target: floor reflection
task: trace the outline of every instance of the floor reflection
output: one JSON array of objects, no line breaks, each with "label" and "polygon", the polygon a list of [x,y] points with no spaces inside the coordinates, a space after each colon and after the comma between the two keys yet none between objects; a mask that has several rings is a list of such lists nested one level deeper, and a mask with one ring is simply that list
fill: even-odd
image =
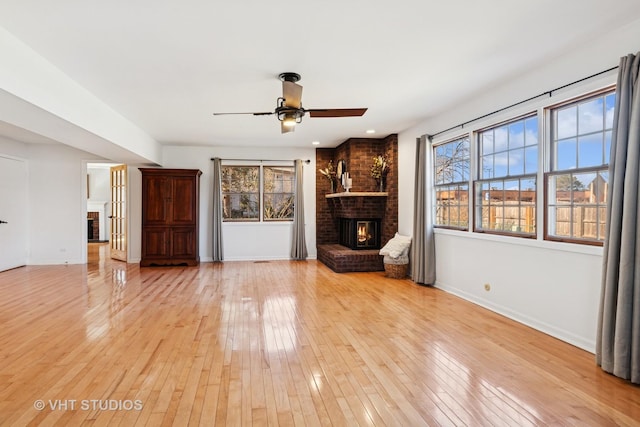
[{"label": "floor reflection", "polygon": [[284,297],[268,297],[263,304],[263,320],[262,318],[265,346],[265,351],[274,353],[281,349],[286,352],[295,350],[297,337],[296,330],[296,301],[294,297],[290,296]]},{"label": "floor reflection", "polygon": [[[280,351],[288,352],[296,349],[297,336],[296,329],[296,300],[293,296],[279,297],[266,297],[262,304],[248,297],[242,297],[237,301],[225,301],[222,305],[222,318],[227,320],[220,323],[219,336],[232,339],[233,350],[245,350],[262,346],[267,353],[276,354]],[[227,329],[230,323],[237,326],[232,330]],[[260,338],[255,335],[256,330],[260,331]],[[244,318],[242,322],[236,321],[240,317]],[[237,325],[242,329],[238,330]]]},{"label": "floor reflection", "polygon": [[[435,391],[441,395],[446,395],[454,391],[457,396],[466,396],[468,404],[458,401],[449,404],[459,406],[455,413],[467,424],[472,424],[478,415],[483,419],[502,419],[519,426],[534,425],[536,420],[542,419],[541,415],[536,408],[518,397],[517,392],[512,391],[504,385],[496,385],[492,380],[477,375],[473,369],[463,363],[455,356],[456,349],[449,351],[447,347],[441,343],[434,343],[431,355],[436,362],[430,365],[432,374],[437,380],[438,387]],[[524,417],[522,413],[529,413],[531,417]],[[519,375],[514,371],[513,376]],[[505,370],[510,369],[506,365]]]},{"label": "floor reflection", "polygon": [[114,328],[120,324],[116,315],[123,309],[127,280],[127,264],[123,262],[111,262],[108,243],[89,243],[88,248],[88,257],[87,262],[89,279],[87,283],[87,311],[85,315],[86,323],[86,337],[93,341],[103,338]]}]

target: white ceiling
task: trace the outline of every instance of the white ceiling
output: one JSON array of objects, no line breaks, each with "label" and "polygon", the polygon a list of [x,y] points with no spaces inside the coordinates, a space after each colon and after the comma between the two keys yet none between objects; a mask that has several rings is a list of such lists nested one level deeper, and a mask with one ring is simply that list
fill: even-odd
[{"label": "white ceiling", "polygon": [[[160,143],[164,144],[308,147],[316,139],[324,147],[335,146],[350,137],[364,137],[367,129],[376,129],[378,137],[400,132],[432,116],[562,53],[597,38],[599,34],[639,18],[638,0],[534,0],[397,0],[393,2],[378,0],[271,1],[257,0],[190,0],[182,2],[165,0],[109,1],[81,0],[0,0],[0,25]],[[290,70],[302,74],[303,104],[306,108],[334,108],[369,107],[368,112],[361,118],[305,118],[294,133],[282,135],[275,116],[212,116],[213,112],[272,111],[282,88],[277,74]],[[10,126],[0,126],[0,133],[12,130]]]}]

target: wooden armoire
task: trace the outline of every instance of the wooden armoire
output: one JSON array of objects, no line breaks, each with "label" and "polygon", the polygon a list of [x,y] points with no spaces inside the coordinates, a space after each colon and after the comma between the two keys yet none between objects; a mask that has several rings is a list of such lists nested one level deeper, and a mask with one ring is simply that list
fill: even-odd
[{"label": "wooden armoire", "polygon": [[140,168],[142,175],[142,213],[141,266],[164,265],[186,265],[193,266],[199,264],[199,182],[202,171],[191,169]]}]

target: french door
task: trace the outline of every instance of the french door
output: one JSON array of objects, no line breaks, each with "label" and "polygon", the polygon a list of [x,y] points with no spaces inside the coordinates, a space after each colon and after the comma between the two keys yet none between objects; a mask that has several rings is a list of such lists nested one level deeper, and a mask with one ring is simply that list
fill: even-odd
[{"label": "french door", "polygon": [[110,168],[111,204],[111,213],[110,217],[111,223],[110,248],[111,258],[122,261],[127,261],[127,206],[126,202],[127,196],[127,165],[118,165]]}]

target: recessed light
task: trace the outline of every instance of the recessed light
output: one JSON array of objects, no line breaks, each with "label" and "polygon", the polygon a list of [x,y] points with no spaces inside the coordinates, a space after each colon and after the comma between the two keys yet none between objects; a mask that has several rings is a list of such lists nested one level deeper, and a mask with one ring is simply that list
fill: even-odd
[{"label": "recessed light", "polygon": [[367,132],[365,133],[370,134],[374,134],[376,131],[373,129],[369,129],[365,131]]},{"label": "recessed light", "polygon": [[312,145],[320,145],[320,142],[318,141],[314,141],[313,140]]}]

